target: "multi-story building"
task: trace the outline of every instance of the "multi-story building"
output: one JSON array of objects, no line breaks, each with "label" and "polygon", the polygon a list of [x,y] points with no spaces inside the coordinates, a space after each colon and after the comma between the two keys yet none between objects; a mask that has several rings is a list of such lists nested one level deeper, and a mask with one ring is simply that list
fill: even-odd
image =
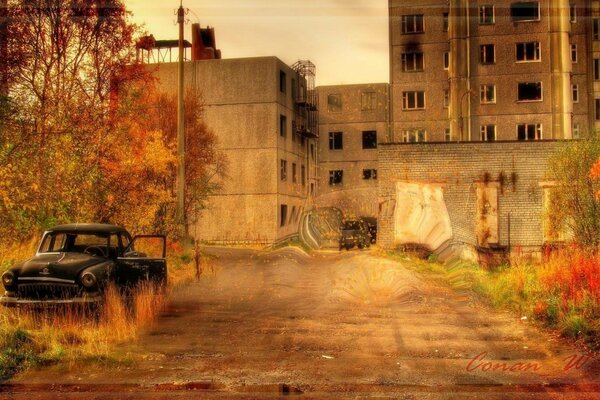
[{"label": "multi-story building", "polygon": [[[218,151],[224,154],[228,164],[227,175],[222,190],[209,196],[207,209],[203,210],[197,223],[189,229],[190,233],[205,241],[216,243],[270,243],[296,233],[299,219],[304,209],[311,204],[316,184],[316,102],[310,97],[313,93],[306,75],[311,73],[311,63],[301,62],[293,68],[274,57],[239,59],[214,59],[184,62],[185,87],[199,92],[204,102],[203,113],[206,124],[218,137]],[[177,63],[159,63],[149,65],[158,79],[159,91],[173,93],[177,85]]]},{"label": "multi-story building", "polygon": [[319,126],[320,136],[318,146],[319,174],[317,205],[338,208],[348,215],[377,217],[377,176],[378,144],[386,141],[388,122],[388,83],[373,84],[322,86],[317,88],[320,107],[319,114]]},{"label": "multi-story building", "polygon": [[[593,126],[594,114],[589,102],[592,85],[589,77],[600,79],[600,72],[594,77],[589,74],[595,65],[600,70],[600,61],[590,61],[591,49],[598,50],[598,20],[587,18],[590,9],[586,0],[481,0],[424,0],[417,5],[409,4],[402,0],[389,0],[391,115],[390,142],[570,139]],[[600,120],[600,101],[595,103]],[[597,4],[592,12],[600,13]]]}]

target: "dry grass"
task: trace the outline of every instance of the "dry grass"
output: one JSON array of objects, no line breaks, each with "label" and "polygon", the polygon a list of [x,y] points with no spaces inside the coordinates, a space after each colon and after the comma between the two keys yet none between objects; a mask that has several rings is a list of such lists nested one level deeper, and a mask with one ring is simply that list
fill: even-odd
[{"label": "dry grass", "polygon": [[[114,354],[113,350],[117,344],[134,340],[137,336],[153,326],[165,304],[169,291],[195,280],[202,274],[211,274],[215,269],[214,259],[199,252],[196,256],[191,249],[178,248],[174,252],[172,248],[168,256],[169,288],[165,291],[156,290],[151,284],[142,284],[129,296],[122,296],[114,286],[107,288],[105,300],[100,309],[84,309],[80,307],[65,307],[41,310],[0,308],[0,381],[5,379],[20,371],[34,366],[56,363],[62,363],[72,367],[93,362],[107,363],[128,361],[121,356]],[[0,254],[0,273],[15,262],[31,257],[37,245],[37,240],[22,245],[3,248]]]}]

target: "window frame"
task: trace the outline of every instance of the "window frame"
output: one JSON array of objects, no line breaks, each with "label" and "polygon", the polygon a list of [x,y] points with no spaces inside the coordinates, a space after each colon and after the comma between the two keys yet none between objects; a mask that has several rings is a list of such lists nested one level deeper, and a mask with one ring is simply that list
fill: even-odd
[{"label": "window frame", "polygon": [[[425,33],[425,21],[424,14],[409,14],[401,16],[401,34],[406,35],[416,34],[420,34]],[[414,27],[414,30],[409,31],[408,28],[409,18],[412,19],[412,23]],[[420,25],[421,30],[419,30],[419,21]]]},{"label": "window frame", "polygon": [[[422,143],[427,142],[427,130],[423,128],[413,128],[411,129],[406,129],[402,132],[403,138],[403,143]],[[415,140],[410,140],[412,135]]]},{"label": "window frame", "polygon": [[[517,140],[520,141],[532,141],[543,140],[543,127],[541,123],[521,123],[516,125]],[[533,126],[535,131],[536,137],[535,139],[527,139],[528,127]],[[525,129],[525,138],[523,139],[519,139],[519,127],[524,125]],[[539,136],[538,138],[538,134],[539,132]]]},{"label": "window frame", "polygon": [[364,168],[362,171],[362,180],[377,180],[377,169],[375,168]]},{"label": "window frame", "polygon": [[[344,141],[343,135],[343,131],[330,131],[329,134],[329,150],[332,151],[340,151],[344,149],[343,143]],[[339,147],[337,147],[338,145],[339,143]],[[339,142],[338,140],[339,137]]]},{"label": "window frame", "polygon": [[[414,111],[425,110],[426,106],[425,91],[414,90],[416,91],[402,91],[402,111]],[[414,107],[409,107],[410,100],[411,95],[413,97]],[[422,97],[422,106],[419,106],[419,102],[420,98],[418,97]]]},{"label": "window frame", "polygon": [[[480,141],[485,142],[493,142],[497,141],[497,126],[494,124],[482,124],[484,125],[480,125]],[[489,128],[493,128],[493,139],[491,140],[487,139],[489,138]]]},{"label": "window frame", "polygon": [[[484,105],[487,104],[496,104],[496,85],[494,84],[480,84],[480,104]],[[488,101],[486,96],[488,93],[486,89],[490,88],[491,86],[493,93],[493,99]]]},{"label": "window frame", "polygon": [[[401,54],[401,64],[402,72],[424,72],[424,52],[406,52]],[[420,54],[420,69],[418,63],[419,58],[418,57]],[[408,68],[410,63],[412,64],[412,68]],[[409,56],[412,58],[409,60]]]},{"label": "window frame", "polygon": [[[492,4],[484,4],[479,6],[479,25],[494,25],[495,23],[495,6]],[[485,11],[490,9],[491,7],[491,21],[488,21],[485,19],[487,15],[486,15]]]},{"label": "window frame", "polygon": [[[343,106],[342,97],[341,93],[331,93],[327,95],[327,108],[329,113],[341,113],[343,110]],[[333,99],[337,99],[337,102],[332,102],[331,100]],[[340,104],[335,104],[338,103]]]},{"label": "window frame", "polygon": [[[481,44],[480,47],[480,52],[479,61],[480,65],[493,65],[496,63],[495,50],[495,44],[491,43],[487,44]],[[488,56],[488,52],[484,49],[488,49],[486,48],[491,48],[492,50],[491,55],[492,53],[492,61],[487,60]]]},{"label": "window frame", "polygon": [[[515,50],[515,63],[524,63],[541,62],[541,43],[538,41],[534,41],[532,42],[520,42],[516,43]],[[533,44],[533,55],[534,57],[530,59],[527,57],[528,53],[528,47]],[[519,59],[519,49],[520,45],[522,47],[522,51],[523,59]]]}]

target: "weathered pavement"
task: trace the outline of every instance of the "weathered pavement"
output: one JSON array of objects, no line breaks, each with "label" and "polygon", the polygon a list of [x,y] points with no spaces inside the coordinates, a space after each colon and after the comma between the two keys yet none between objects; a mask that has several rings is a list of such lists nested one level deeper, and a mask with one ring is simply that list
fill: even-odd
[{"label": "weathered pavement", "polygon": [[[379,258],[365,251],[322,254],[311,258],[289,248],[270,254],[246,250],[211,249],[219,258],[217,267],[203,276],[200,282],[175,292],[156,327],[137,342],[121,346],[116,350],[135,361],[130,364],[85,370],[54,367],[21,375],[1,387],[0,397],[29,400],[47,398],[79,399],[238,398],[271,398],[287,395],[309,398],[497,399],[600,399],[600,362],[591,359],[580,368],[565,369],[565,358],[582,352],[508,313],[496,313],[465,295],[431,282],[404,268],[397,262]],[[487,361],[513,367],[513,371],[485,370]],[[485,351],[478,361],[470,362]]]}]

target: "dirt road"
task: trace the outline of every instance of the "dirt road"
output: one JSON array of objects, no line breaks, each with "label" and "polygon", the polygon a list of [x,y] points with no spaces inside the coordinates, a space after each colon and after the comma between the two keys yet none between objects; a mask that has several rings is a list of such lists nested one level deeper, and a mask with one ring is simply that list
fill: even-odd
[{"label": "dirt road", "polygon": [[[174,293],[156,328],[133,343],[121,346],[117,351],[131,359],[133,363],[82,371],[56,367],[20,375],[2,387],[1,397],[30,400],[53,397],[68,399],[149,398],[271,398],[287,395],[309,398],[505,399],[600,399],[600,361],[583,358],[579,350],[535,328],[515,315],[494,312],[466,295],[429,281],[394,261],[376,257],[367,251],[321,254],[311,257],[292,249],[263,253],[247,250],[210,249],[219,259],[215,270],[204,275],[200,282]],[[580,361],[579,367],[568,364],[570,360]]]}]

